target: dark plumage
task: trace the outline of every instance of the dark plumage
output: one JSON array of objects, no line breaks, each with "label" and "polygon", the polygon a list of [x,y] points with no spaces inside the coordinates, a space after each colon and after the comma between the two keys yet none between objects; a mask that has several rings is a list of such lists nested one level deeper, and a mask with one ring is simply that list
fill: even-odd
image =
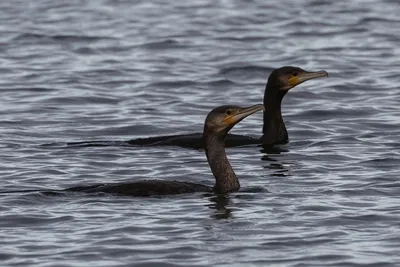
[{"label": "dark plumage", "polygon": [[66,191],[80,192],[91,193],[112,193],[117,194],[134,196],[141,197],[148,196],[165,195],[178,194],[198,192],[211,192],[213,191],[211,187],[204,185],[188,182],[173,181],[161,180],[144,180],[142,181],[134,182],[130,183],[108,184],[100,184],[88,186],[79,186],[70,188],[65,190]]},{"label": "dark plumage", "polygon": [[79,186],[67,189],[65,191],[96,193],[100,192],[134,196],[143,196],[166,195],[187,193],[200,192],[205,192],[226,193],[239,190],[240,186],[239,182],[226,156],[224,143],[226,135],[232,127],[246,117],[256,112],[264,109],[264,105],[257,105],[247,108],[243,108],[236,106],[223,106],[213,109],[208,115],[205,121],[203,135],[205,151],[209,165],[216,180],[214,187],[189,182],[158,180],[146,180],[129,183],[111,184],[102,184],[86,186]]},{"label": "dark plumage", "polygon": [[[264,111],[263,135],[259,138],[254,138],[246,136],[233,134],[229,134],[225,140],[226,147],[254,144],[272,145],[277,144],[283,144],[289,141],[287,130],[282,117],[281,108],[281,103],[283,98],[290,89],[305,81],[320,77],[324,77],[328,76],[327,71],[309,72],[297,67],[286,66],[274,70],[270,75],[267,82],[264,95],[264,105],[269,108]],[[192,133],[194,134],[164,136],[145,138],[134,139],[126,142],[131,145],[150,146],[178,146],[188,148],[200,149],[204,147],[201,133]]]}]

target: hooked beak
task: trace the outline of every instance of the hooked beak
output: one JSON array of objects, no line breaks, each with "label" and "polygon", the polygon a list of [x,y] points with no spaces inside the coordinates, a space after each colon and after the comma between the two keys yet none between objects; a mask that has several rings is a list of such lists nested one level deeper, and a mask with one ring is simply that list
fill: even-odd
[{"label": "hooked beak", "polygon": [[240,109],[235,114],[225,117],[223,121],[229,125],[234,125],[242,120],[248,116],[249,116],[259,111],[264,111],[265,109],[264,105],[260,104],[256,105]]},{"label": "hooked beak", "polygon": [[289,80],[289,84],[292,88],[293,87],[308,80],[309,80],[322,77],[327,77],[328,75],[328,73],[326,71],[322,70],[323,71],[311,72],[306,72],[306,71],[301,73],[296,76],[291,77]]}]

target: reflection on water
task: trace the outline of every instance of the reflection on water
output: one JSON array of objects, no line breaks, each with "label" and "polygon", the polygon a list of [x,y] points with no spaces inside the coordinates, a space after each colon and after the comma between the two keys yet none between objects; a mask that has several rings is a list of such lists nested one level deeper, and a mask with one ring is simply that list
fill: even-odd
[{"label": "reflection on water", "polygon": [[280,155],[290,151],[281,146],[263,146],[261,150],[260,151],[263,155],[261,158],[262,161],[265,161],[265,163],[270,163],[266,165],[264,163],[263,168],[270,170],[272,170],[267,173],[272,176],[284,177],[290,175],[289,170],[282,164],[281,164],[279,159],[283,159],[281,158],[283,157],[277,158],[273,155]]},{"label": "reflection on water", "polygon": [[[285,146],[277,145],[259,145],[261,148],[260,152],[266,154],[281,154],[283,152],[288,152],[290,151],[286,149]],[[264,159],[267,160],[269,159]]]},{"label": "reflection on water", "polygon": [[227,207],[227,206],[232,204],[230,200],[230,199],[229,195],[213,195],[215,196],[210,196],[208,199],[213,203],[207,205],[210,209],[214,209],[216,211],[212,214],[212,218],[217,219],[229,219],[232,215],[232,209]]}]

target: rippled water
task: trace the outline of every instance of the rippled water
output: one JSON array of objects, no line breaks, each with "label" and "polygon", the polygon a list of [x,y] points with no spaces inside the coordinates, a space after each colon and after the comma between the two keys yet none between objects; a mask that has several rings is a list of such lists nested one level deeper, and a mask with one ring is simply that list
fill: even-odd
[{"label": "rippled water", "polygon": [[[224,104],[251,105],[261,103],[267,78],[272,69],[285,65],[299,66],[307,70],[327,70],[331,77],[305,83],[291,90],[283,101],[283,112],[291,141],[279,152],[266,154],[256,146],[230,148],[226,151],[245,191],[224,197],[197,194],[158,198],[133,198],[104,195],[21,193],[0,193],[0,266],[395,266],[400,263],[399,203],[400,93],[398,89],[400,64],[400,6],[398,1],[260,1],[52,1],[33,1],[0,1],[1,90],[0,151],[2,192],[25,189],[62,189],[77,185],[156,178],[194,181],[212,185],[214,180],[206,163],[204,152],[174,147],[139,147],[119,146],[93,147],[43,146],[43,144],[95,140],[127,140],[140,137],[201,131],[205,116],[211,108]],[[256,136],[261,135],[262,114],[256,114],[235,127],[232,132]]]}]

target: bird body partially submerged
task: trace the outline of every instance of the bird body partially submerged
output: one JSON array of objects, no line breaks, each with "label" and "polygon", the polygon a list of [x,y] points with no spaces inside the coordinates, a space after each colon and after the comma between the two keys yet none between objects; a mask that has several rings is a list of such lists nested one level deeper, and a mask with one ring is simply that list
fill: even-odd
[{"label": "bird body partially submerged", "polygon": [[209,165],[216,181],[214,187],[188,182],[160,180],[150,180],[138,181],[130,183],[110,184],[101,184],[86,186],[79,186],[67,189],[64,191],[75,192],[98,193],[110,193],[133,196],[148,196],[167,195],[198,192],[213,192],[221,194],[238,191],[240,187],[239,181],[230,164],[226,156],[224,143],[226,135],[232,127],[246,117],[258,111],[264,110],[264,105],[256,105],[247,108],[243,108],[236,106],[223,106],[213,109],[208,115],[205,121],[204,126],[203,136],[205,151]]},{"label": "bird body partially submerged", "polygon": [[65,191],[75,192],[96,193],[108,193],[140,197],[169,195],[199,192],[213,192],[213,188],[208,186],[189,182],[174,181],[162,180],[142,180],[144,181],[130,182],[132,183],[104,184],[99,184],[87,186],[80,186],[74,187],[64,190]]},{"label": "bird body partially submerged", "polygon": [[[309,72],[297,67],[286,66],[274,70],[270,75],[267,82],[264,95],[264,106],[269,107],[264,111],[263,124],[263,135],[258,138],[247,136],[232,134],[228,134],[225,140],[225,146],[229,147],[256,144],[270,145],[281,144],[286,144],[289,140],[288,133],[281,112],[281,104],[284,97],[289,90],[299,84],[312,79],[329,76],[326,71]],[[161,136],[135,139],[127,141],[128,145],[149,146],[177,146],[198,149],[204,148],[203,135],[200,133],[192,133],[194,134]]]},{"label": "bird body partially submerged", "polygon": [[[204,142],[202,133],[198,132],[198,133],[187,134],[181,135],[170,135],[151,137],[134,139],[124,142],[128,145],[135,146],[176,146],[184,148],[195,149],[204,149]],[[256,137],[247,136],[235,134],[228,134],[225,140],[225,147],[233,147],[260,143],[260,139]],[[95,144],[103,144],[100,142],[95,142],[91,143],[83,142],[78,143],[73,143],[82,146]]]}]

